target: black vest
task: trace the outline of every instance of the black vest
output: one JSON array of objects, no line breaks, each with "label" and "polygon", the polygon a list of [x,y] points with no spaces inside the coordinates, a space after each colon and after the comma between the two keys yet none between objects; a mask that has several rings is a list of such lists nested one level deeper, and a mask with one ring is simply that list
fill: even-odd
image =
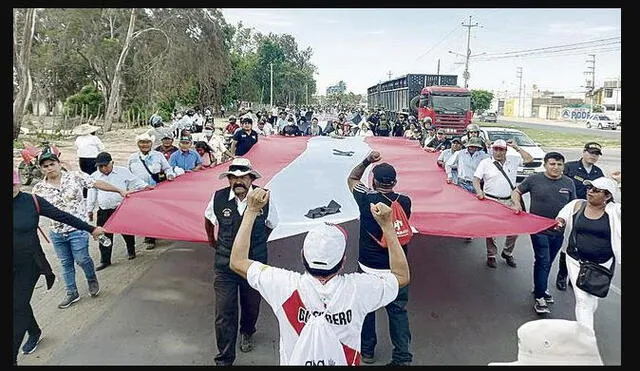
[{"label": "black vest", "polygon": [[[214,197],[214,212],[218,222],[217,246],[215,257],[215,268],[222,268],[229,269],[229,265],[231,249],[242,220],[242,216],[238,213],[236,199],[229,200],[229,195],[231,191],[231,187],[229,187],[216,191]],[[267,235],[265,222],[268,216],[269,208],[268,202],[256,219],[252,229],[249,253],[249,259],[261,262],[267,264]],[[254,184],[253,188],[258,188]]]}]

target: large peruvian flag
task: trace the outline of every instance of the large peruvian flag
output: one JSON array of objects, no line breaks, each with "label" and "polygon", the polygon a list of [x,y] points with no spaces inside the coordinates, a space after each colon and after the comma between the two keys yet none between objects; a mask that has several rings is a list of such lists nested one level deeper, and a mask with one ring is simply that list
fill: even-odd
[{"label": "large peruvian flag", "polygon": [[[537,233],[554,225],[554,220],[526,213],[514,214],[512,210],[493,200],[481,200],[457,186],[445,183],[445,172],[436,165],[437,154],[423,151],[415,140],[391,137],[349,137],[341,139],[326,137],[292,137],[270,136],[261,138],[245,156],[263,176],[254,183],[270,190],[272,205],[278,209],[279,224],[270,236],[270,241],[306,232],[321,222],[341,223],[357,219],[359,215],[358,208],[347,186],[347,178],[351,170],[373,150],[380,151],[383,162],[388,162],[396,168],[398,181],[395,191],[408,195],[412,200],[411,225],[418,233],[454,237],[483,237]],[[204,226],[204,211],[214,191],[229,186],[227,179],[219,180],[217,175],[227,170],[229,162],[203,171],[184,174],[173,181],[163,182],[151,190],[131,194],[106,223],[105,228],[110,232],[193,242],[207,242]],[[328,205],[332,200],[341,205],[340,212],[313,219],[305,216],[311,209]],[[362,181],[371,186],[370,169],[374,166],[369,166]]]}]

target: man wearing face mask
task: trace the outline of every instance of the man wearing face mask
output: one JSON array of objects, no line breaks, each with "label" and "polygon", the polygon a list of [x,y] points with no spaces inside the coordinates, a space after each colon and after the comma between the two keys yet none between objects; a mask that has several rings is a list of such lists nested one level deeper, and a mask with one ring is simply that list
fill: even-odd
[{"label": "man wearing face mask", "polygon": [[[228,178],[229,186],[216,191],[212,196],[205,210],[205,227],[210,246],[215,249],[214,269],[215,273],[214,288],[216,300],[215,307],[215,328],[218,353],[214,358],[216,365],[232,365],[236,356],[236,344],[238,329],[238,322],[240,322],[240,351],[250,352],[254,346],[252,335],[255,333],[261,299],[260,293],[249,286],[247,281],[229,268],[231,249],[247,206],[247,193],[257,187],[252,183],[261,176],[246,158],[238,157],[233,160],[227,171],[220,174],[219,179]],[[262,209],[253,224],[250,243],[249,258],[267,264],[267,240],[278,221],[277,211],[270,200]],[[240,299],[240,321],[238,321],[238,295]],[[219,226],[217,236],[213,233],[215,225]]]}]

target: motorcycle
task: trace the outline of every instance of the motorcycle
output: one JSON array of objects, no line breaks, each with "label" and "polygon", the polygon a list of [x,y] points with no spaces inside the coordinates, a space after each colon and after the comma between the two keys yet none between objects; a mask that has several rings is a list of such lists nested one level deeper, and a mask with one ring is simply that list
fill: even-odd
[{"label": "motorcycle", "polygon": [[34,146],[31,142],[23,141],[24,149],[20,151],[22,160],[19,165],[18,171],[20,173],[22,185],[30,185],[34,179],[41,179],[44,175],[38,163],[38,158],[41,153],[48,151],[53,153],[59,158],[61,153],[57,147],[47,141],[41,141],[41,148]]}]

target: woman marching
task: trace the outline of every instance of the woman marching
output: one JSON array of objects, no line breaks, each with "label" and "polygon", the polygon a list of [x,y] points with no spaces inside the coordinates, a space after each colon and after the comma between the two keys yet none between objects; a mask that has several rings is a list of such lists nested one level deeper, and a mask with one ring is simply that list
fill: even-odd
[{"label": "woman marching", "polygon": [[41,197],[19,191],[21,183],[18,171],[14,169],[13,174],[13,339],[12,352],[13,364],[17,365],[17,355],[25,334],[28,333],[28,337],[22,349],[24,354],[29,354],[33,352],[42,338],[42,332],[34,316],[30,301],[35,287],[40,275],[45,275],[48,289],[52,287],[55,277],[43,251],[37,232],[40,215],[85,231],[90,232],[95,239],[106,231],[101,227],[95,227],[66,212],[57,208]]},{"label": "woman marching", "polygon": [[613,271],[616,263],[621,264],[621,204],[614,202],[613,196],[616,191],[616,181],[605,177],[601,177],[591,181],[587,180],[583,183],[587,186],[587,200],[577,199],[570,202],[561,209],[556,219],[557,223],[556,228],[560,229],[565,228],[562,249],[568,255],[566,259],[569,277],[574,289],[576,321],[594,329],[594,314],[597,308],[599,297],[591,294],[579,288],[576,283],[580,269],[580,261],[588,261],[599,264]]}]

